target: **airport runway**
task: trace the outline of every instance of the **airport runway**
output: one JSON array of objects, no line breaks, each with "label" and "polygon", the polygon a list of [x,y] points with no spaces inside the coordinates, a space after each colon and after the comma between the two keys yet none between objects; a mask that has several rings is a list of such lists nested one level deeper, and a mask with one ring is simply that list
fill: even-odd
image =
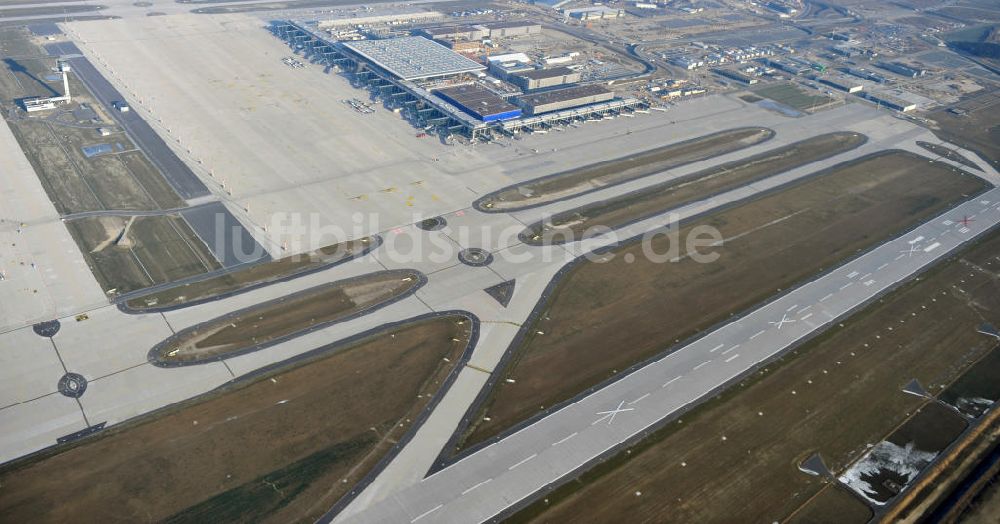
[{"label": "airport runway", "polygon": [[750,372],[898,285],[971,239],[1000,223],[1000,189],[993,189],[782,296],[689,345],[585,397],[409,487],[392,494],[362,512],[339,520],[352,523],[411,522],[482,522],[501,515],[527,501],[531,495],[570,476],[587,465],[637,439],[689,407]]}]

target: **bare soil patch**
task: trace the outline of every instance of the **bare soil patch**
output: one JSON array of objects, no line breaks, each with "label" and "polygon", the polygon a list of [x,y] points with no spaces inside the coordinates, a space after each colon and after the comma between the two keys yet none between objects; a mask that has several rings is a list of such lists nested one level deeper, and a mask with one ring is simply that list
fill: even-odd
[{"label": "bare soil patch", "polygon": [[198,238],[183,219],[175,215],[146,217],[121,217],[113,216],[91,217],[67,221],[66,225],[81,251],[91,270],[104,290],[110,294],[119,294],[174,281],[216,270],[221,267],[202,240]]},{"label": "bare soil patch", "polygon": [[[5,108],[14,106],[22,99],[36,96],[49,97],[63,94],[62,80],[56,73],[57,59],[48,55],[24,29],[3,29],[0,33],[0,47],[19,54],[5,57],[0,63],[0,102],[4,107],[3,115],[59,213],[63,215],[96,210],[149,210],[178,208],[187,205],[167,183],[163,176],[123,133],[115,132],[103,138],[95,129],[100,126],[116,131],[117,127],[73,72],[69,73],[70,90],[73,95],[72,102],[52,110],[26,116],[23,112],[10,112]],[[84,104],[92,109],[98,122],[88,120],[78,121],[72,112]],[[102,144],[109,146],[109,153],[88,157],[83,153],[82,148]]]},{"label": "bare soil patch", "polygon": [[990,90],[983,90],[988,92],[974,95],[963,100],[953,107],[965,113],[958,116],[945,108],[928,114],[928,118],[936,122],[938,127],[934,132],[942,139],[966,149],[979,153],[996,167],[1000,166],[1000,114],[997,110],[1000,105],[1000,94]]},{"label": "bare soil patch", "polygon": [[155,347],[150,353],[150,360],[156,364],[165,366],[206,362],[256,349],[312,331],[387,303],[418,288],[424,281],[421,275],[411,270],[382,271],[318,286],[244,309],[231,314],[216,318],[178,332]]},{"label": "bare soil patch", "polygon": [[996,401],[1000,400],[1000,346],[975,365],[957,381],[952,384],[939,395],[940,400],[950,405],[967,416],[974,417],[981,417]]},{"label": "bare soil patch", "polygon": [[840,475],[839,480],[875,506],[884,506],[898,495],[956,439],[963,433],[967,426],[966,420],[950,409],[935,403],[929,403],[921,408],[915,415],[894,431],[884,440],[876,443],[863,457]]},{"label": "bare soil patch", "polygon": [[218,298],[260,287],[278,281],[288,279],[359,256],[372,246],[376,241],[372,236],[320,248],[312,252],[291,256],[252,266],[218,276],[143,295],[129,300],[125,304],[126,309],[132,312],[160,311],[199,304]]}]

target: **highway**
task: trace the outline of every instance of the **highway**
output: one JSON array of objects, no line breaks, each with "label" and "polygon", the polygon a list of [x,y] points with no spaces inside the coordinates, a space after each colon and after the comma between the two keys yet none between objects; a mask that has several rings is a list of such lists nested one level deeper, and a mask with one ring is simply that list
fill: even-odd
[{"label": "highway", "polygon": [[573,478],[572,474],[640,437],[697,403],[744,376],[910,278],[971,239],[1000,223],[1000,189],[993,189],[787,293],[690,344],[581,399],[495,443],[357,513],[339,520],[352,523],[411,522],[480,522],[495,518],[529,501],[531,496],[548,486]]}]

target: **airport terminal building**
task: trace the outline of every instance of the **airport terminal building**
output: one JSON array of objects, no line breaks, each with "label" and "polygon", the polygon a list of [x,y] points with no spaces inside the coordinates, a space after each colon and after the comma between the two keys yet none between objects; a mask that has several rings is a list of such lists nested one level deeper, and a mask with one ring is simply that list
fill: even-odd
[{"label": "airport terminal building", "polygon": [[[419,36],[404,36],[380,39],[338,41],[330,39],[312,25],[294,20],[272,24],[272,30],[294,48],[318,57],[333,69],[351,74],[356,84],[367,88],[388,107],[399,112],[416,125],[446,135],[459,134],[473,138],[487,138],[495,134],[515,134],[523,130],[543,129],[556,123],[588,118],[591,114],[598,118],[646,107],[643,101],[633,98],[620,99],[603,86],[579,85],[542,94],[517,96],[516,87],[500,88],[499,81],[487,76],[486,65],[461,54],[431,38],[467,36],[467,31],[480,29],[474,26],[452,26],[418,30]],[[580,74],[568,68],[552,68],[519,72],[520,76],[506,79],[519,86],[526,93],[534,89],[563,86],[579,82]],[[531,33],[535,25],[509,24],[495,29]],[[571,114],[560,110],[575,109]]]}]

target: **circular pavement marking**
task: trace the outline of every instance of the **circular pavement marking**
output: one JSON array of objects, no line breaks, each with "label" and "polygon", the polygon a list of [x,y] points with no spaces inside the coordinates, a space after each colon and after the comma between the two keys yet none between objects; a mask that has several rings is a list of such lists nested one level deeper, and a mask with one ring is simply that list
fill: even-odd
[{"label": "circular pavement marking", "polygon": [[469,248],[460,252],[458,256],[459,261],[467,265],[476,267],[487,266],[493,261],[493,255],[489,252],[480,248]]},{"label": "circular pavement marking", "polygon": [[34,332],[40,336],[51,338],[57,334],[60,329],[61,325],[58,320],[52,320],[35,324],[33,327]]},{"label": "circular pavement marking", "polygon": [[59,392],[65,396],[73,398],[81,398],[87,387],[87,381],[82,375],[70,372],[60,378],[58,385]]},{"label": "circular pavement marking", "polygon": [[421,221],[416,225],[421,229],[427,231],[436,231],[442,229],[447,225],[447,221],[444,217],[438,216]]}]

